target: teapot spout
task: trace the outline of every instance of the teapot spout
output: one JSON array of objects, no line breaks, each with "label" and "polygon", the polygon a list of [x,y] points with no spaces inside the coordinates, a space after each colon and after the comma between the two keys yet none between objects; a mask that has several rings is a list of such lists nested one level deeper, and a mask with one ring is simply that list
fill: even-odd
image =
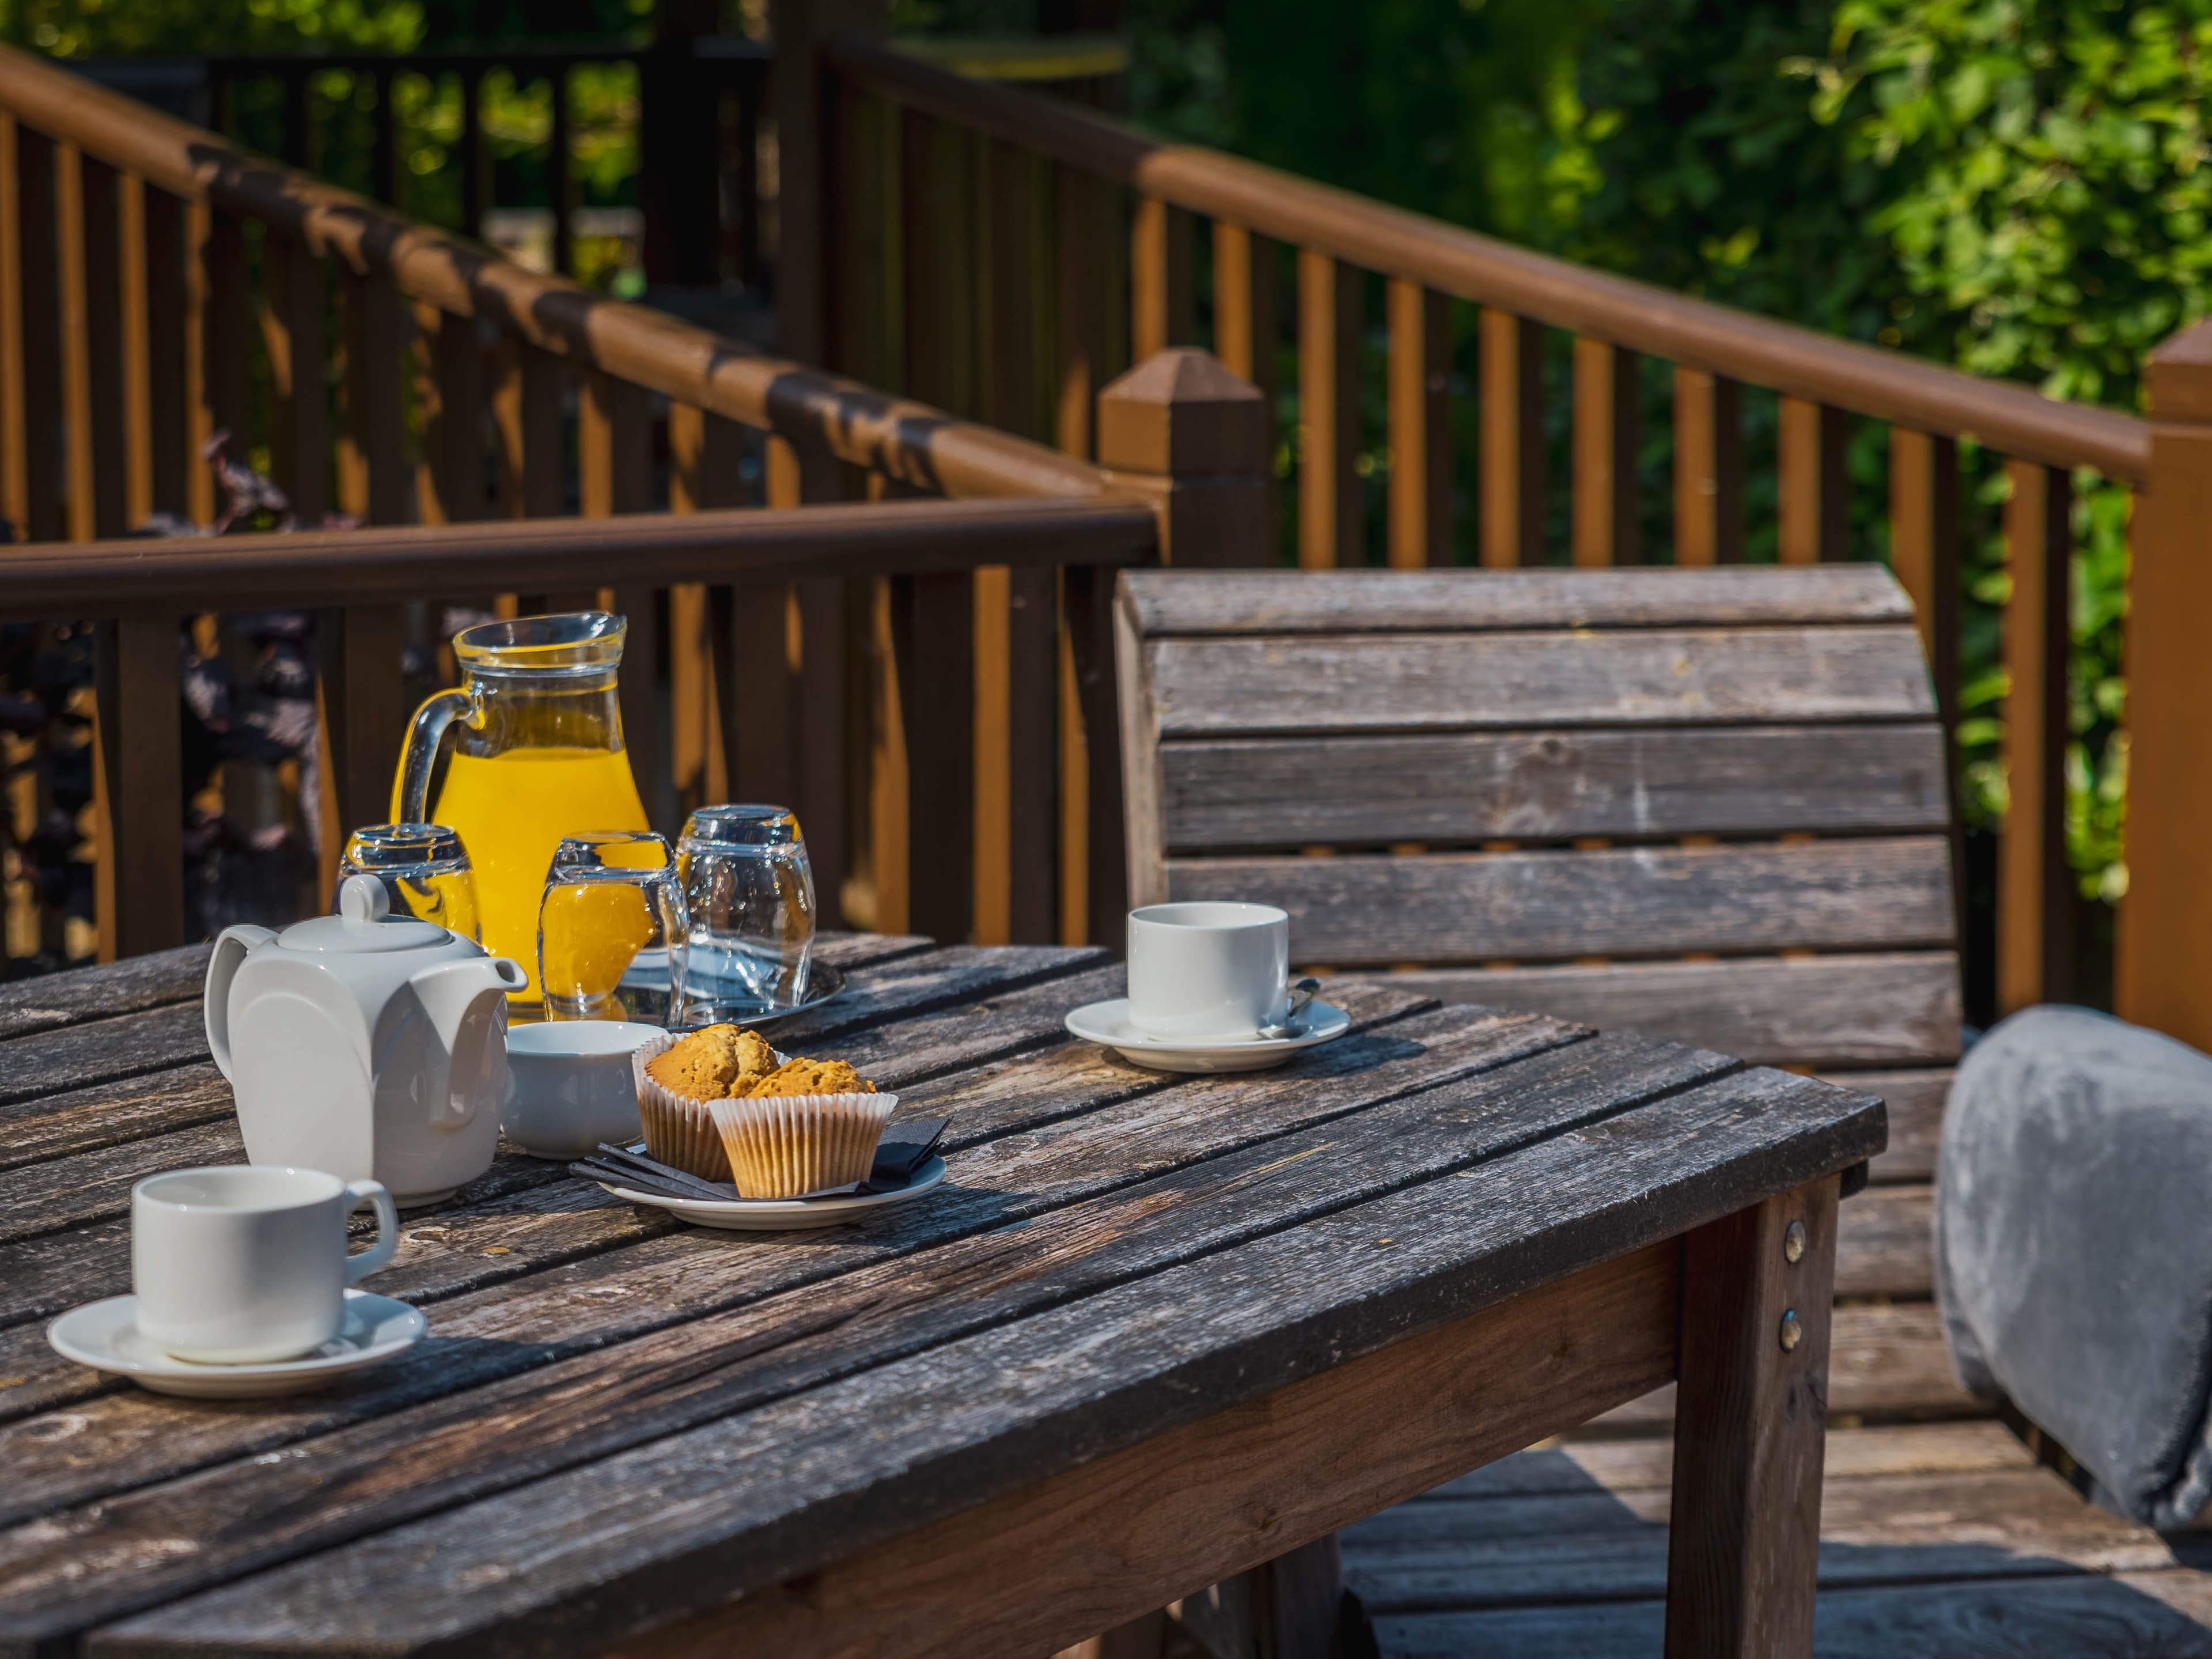
[{"label": "teapot spout", "polygon": [[504,1038],[506,994],[527,984],[527,975],[520,965],[506,957],[476,957],[423,969],[407,981],[428,1016],[447,1058],[446,1087],[432,1108],[441,1127],[457,1129],[469,1122],[488,1092],[495,1109],[497,1088],[485,1089],[484,1072],[495,1037]]}]

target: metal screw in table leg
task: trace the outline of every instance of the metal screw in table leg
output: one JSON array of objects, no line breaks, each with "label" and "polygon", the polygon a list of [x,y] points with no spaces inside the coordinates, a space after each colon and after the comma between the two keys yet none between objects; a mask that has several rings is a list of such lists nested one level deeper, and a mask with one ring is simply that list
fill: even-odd
[{"label": "metal screw in table leg", "polygon": [[1784,1315],[1780,1322],[1779,1334],[1780,1346],[1784,1352],[1793,1351],[1801,1342],[1804,1334],[1802,1322],[1796,1310],[1789,1310]]},{"label": "metal screw in table leg", "polygon": [[1802,1221],[1793,1219],[1786,1227],[1784,1243],[1784,1252],[1786,1261],[1793,1265],[1802,1261],[1805,1254],[1807,1244],[1806,1230]]}]

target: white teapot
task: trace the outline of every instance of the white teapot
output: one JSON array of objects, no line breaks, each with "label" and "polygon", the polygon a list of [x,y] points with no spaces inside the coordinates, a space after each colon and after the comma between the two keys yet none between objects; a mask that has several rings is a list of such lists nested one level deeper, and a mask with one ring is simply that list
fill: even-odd
[{"label": "white teapot", "polygon": [[385,1184],[402,1207],[436,1202],[485,1170],[495,1155],[507,1069],[507,994],[528,982],[521,966],[440,925],[390,915],[388,896],[378,878],[356,874],[341,885],[340,914],[300,921],[277,933],[259,926],[232,926],[218,938],[204,987],[206,1033],[216,1065],[232,1085],[248,1158],[252,1164],[301,1166]]}]

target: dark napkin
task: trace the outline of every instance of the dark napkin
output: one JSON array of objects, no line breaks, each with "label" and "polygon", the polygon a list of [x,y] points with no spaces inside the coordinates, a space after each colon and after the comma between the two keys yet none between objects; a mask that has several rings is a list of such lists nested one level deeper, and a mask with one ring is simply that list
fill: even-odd
[{"label": "dark napkin", "polygon": [[[638,1149],[601,1143],[594,1153],[569,1165],[571,1174],[666,1198],[727,1202],[739,1198],[733,1182],[714,1182],[653,1159]],[[949,1117],[897,1122],[886,1127],[878,1143],[869,1177],[862,1182],[807,1196],[815,1197],[883,1194],[905,1188],[934,1154],[950,1121]]]}]

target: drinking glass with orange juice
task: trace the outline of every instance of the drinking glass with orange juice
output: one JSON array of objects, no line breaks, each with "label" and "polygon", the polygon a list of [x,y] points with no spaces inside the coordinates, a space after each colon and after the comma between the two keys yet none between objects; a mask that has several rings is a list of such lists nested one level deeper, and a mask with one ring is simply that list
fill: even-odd
[{"label": "drinking glass with orange juice", "polygon": [[538,934],[538,982],[550,1019],[611,1019],[673,1025],[680,1022],[684,1001],[688,917],[674,856],[663,837],[647,831],[592,831],[566,837],[558,845],[545,880]]},{"label": "drinking glass with orange juice", "polygon": [[[623,744],[617,681],[627,619],[601,611],[498,620],[461,631],[453,641],[464,684],[428,698],[414,715],[395,783],[392,817],[398,822],[435,822],[457,830],[474,866],[482,941],[489,952],[536,964],[539,910],[554,854],[564,837],[587,830],[647,830],[647,820]],[[438,759],[451,734],[451,756],[432,801]],[[540,991],[534,974],[513,1001],[535,1001]]]}]

